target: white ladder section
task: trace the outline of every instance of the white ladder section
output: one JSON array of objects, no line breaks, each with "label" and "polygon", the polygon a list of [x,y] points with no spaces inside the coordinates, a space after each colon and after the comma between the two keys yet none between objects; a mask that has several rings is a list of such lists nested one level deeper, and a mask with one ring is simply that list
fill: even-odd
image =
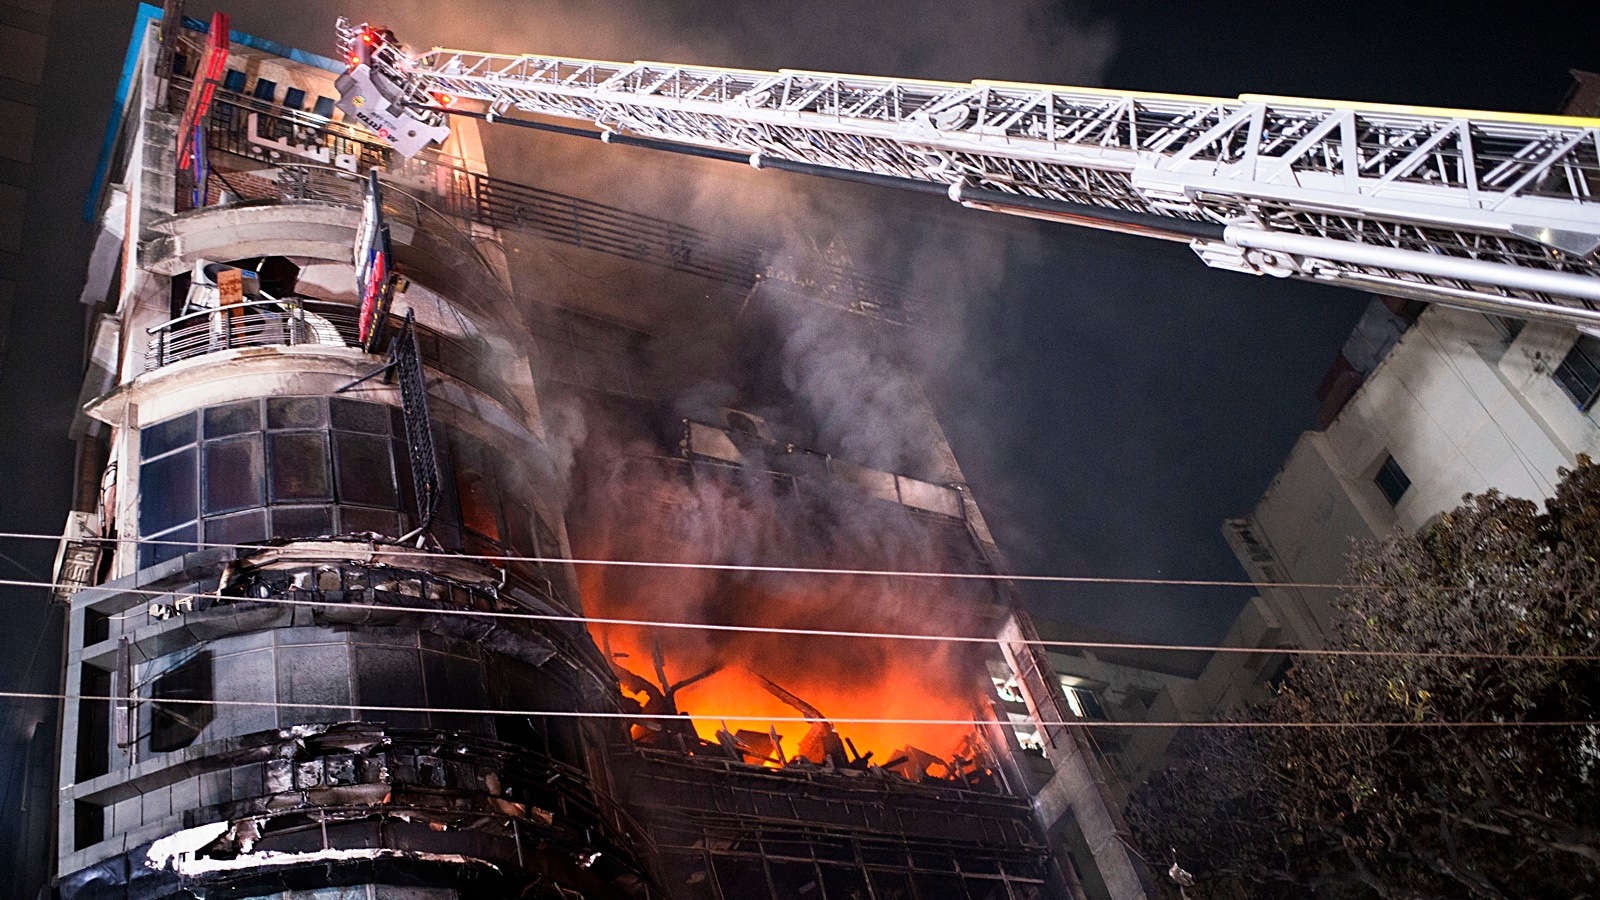
[{"label": "white ladder section", "polygon": [[1184,240],[1209,265],[1238,271],[1328,282],[1503,315],[1600,327],[1600,119],[1433,109],[1248,95],[1227,99],[988,81],[956,83],[785,70],[775,72],[435,49],[411,57],[380,35],[378,52],[359,52],[372,31],[340,21],[346,59],[360,58],[407,97],[431,99],[430,117],[468,101],[494,118],[525,114],[591,122],[604,132],[738,154],[754,164],[943,187],[952,199],[971,207]]}]

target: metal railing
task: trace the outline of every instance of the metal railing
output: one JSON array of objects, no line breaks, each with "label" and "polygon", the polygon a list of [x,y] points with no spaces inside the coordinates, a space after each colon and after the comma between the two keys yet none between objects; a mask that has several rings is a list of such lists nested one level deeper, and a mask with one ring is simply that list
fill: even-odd
[{"label": "metal railing", "polygon": [[[360,348],[358,310],[352,306],[293,297],[280,300],[254,301],[188,313],[148,329],[151,336],[146,353],[145,372],[184,360],[236,348],[274,346],[323,346]],[[469,336],[452,336],[417,324],[415,332],[423,363],[436,371],[481,390],[509,409],[521,410],[521,403],[494,373],[490,350],[484,343]],[[397,331],[402,319],[391,314],[388,321],[391,333]]]},{"label": "metal railing", "polygon": [[254,301],[201,310],[177,317],[147,330],[151,337],[147,350],[145,370],[149,371],[183,360],[221,351],[246,347],[319,345],[340,347],[359,346],[357,316],[355,308],[319,303],[314,311],[296,299]]},{"label": "metal railing", "polygon": [[[430,149],[408,160],[357,128],[244,95],[217,91],[205,138],[209,149],[282,169],[306,167],[306,154],[325,155],[329,163],[342,160],[346,173],[380,167],[385,183],[428,195],[426,203],[435,213],[692,275],[745,291],[756,285],[899,324],[913,320],[902,286],[871,275],[825,252],[789,258],[757,243],[716,235],[681,223],[471,171],[454,158]],[[241,196],[254,192],[234,188],[239,175],[213,176],[213,181]],[[173,99],[186,95],[187,83],[173,79]],[[282,198],[348,202],[343,197]]]}]

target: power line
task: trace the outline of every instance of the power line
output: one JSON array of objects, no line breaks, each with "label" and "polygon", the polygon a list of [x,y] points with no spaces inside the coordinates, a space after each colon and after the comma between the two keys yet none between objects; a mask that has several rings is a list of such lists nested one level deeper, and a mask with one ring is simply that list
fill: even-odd
[{"label": "power line", "polygon": [[[392,545],[382,545],[386,556],[402,558],[464,560],[494,563],[521,562],[538,564],[652,568],[809,575],[835,575],[869,577],[893,577],[948,580],[1125,585],[1320,589],[1341,590],[1363,588],[1360,584],[1329,582],[1260,582],[1247,580],[1185,579],[1138,577],[1003,574],[990,572],[952,572],[710,563],[479,554],[427,551]],[[122,538],[87,537],[72,539],[101,543],[259,550],[273,549],[274,545],[170,540],[147,538]],[[0,539],[18,539],[60,541],[63,536],[15,532],[0,532]],[[331,542],[332,538],[307,540],[311,542]],[[1433,586],[1441,590],[1460,590],[1454,587]]]},{"label": "power line", "polygon": [[[225,600],[241,603],[262,603],[292,606],[376,610],[545,622],[812,637],[980,644],[1009,644],[1071,649],[1164,651],[1380,658],[1550,662],[1600,662],[1600,654],[1525,654],[1455,651],[1417,651],[1328,648],[1281,648],[1035,639],[1006,639],[994,636],[880,632],[776,626],[737,625],[469,609],[274,597],[229,596],[210,592],[163,591],[158,589],[89,587],[82,590],[156,597]],[[0,586],[50,587],[52,583],[1,579]],[[141,615],[143,611],[109,618],[120,619]]]},{"label": "power line", "polygon": [[[439,707],[271,701],[128,697],[94,694],[0,691],[0,699],[123,702],[133,704],[190,705],[194,706],[314,709],[343,711],[358,709],[368,713],[427,713],[584,719],[681,721],[689,719],[806,723],[827,722],[834,724],[880,725],[921,725],[977,727],[1004,723],[991,719],[770,716],[755,712],[737,712],[654,714],[618,711],[498,709],[459,707]],[[1260,722],[1226,721],[1120,721],[1085,719],[1069,721],[1029,719],[1042,727],[1139,728],[1210,728],[1361,729],[1384,728],[1428,729],[1441,728],[1559,728],[1600,726],[1600,720],[1489,721],[1362,721]]]}]

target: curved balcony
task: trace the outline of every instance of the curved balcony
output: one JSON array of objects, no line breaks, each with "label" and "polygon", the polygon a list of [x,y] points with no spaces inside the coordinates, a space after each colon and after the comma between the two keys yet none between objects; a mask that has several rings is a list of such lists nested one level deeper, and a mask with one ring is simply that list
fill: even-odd
[{"label": "curved balcony", "polygon": [[[278,300],[254,301],[188,313],[150,328],[145,360],[146,373],[175,363],[213,353],[250,347],[339,347],[360,349],[358,310],[353,306],[295,297]],[[478,389],[509,409],[522,412],[522,405],[493,372],[489,345],[478,337],[445,335],[425,326],[414,325],[424,365]],[[389,321],[390,334],[399,330],[400,318],[391,314]]]}]

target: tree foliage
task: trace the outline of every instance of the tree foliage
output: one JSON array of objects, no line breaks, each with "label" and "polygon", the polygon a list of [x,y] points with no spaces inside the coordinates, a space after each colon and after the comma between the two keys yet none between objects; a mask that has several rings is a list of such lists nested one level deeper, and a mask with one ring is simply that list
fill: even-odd
[{"label": "tree foliage", "polygon": [[[1593,726],[1516,726],[1518,722],[1595,721],[1600,708],[1600,666],[1584,661],[1474,658],[1301,656],[1269,699],[1239,714],[1241,722],[1312,722],[1507,723],[1501,726],[1191,729],[1175,741],[1176,763],[1137,791],[1127,816],[1148,859],[1170,861],[1171,851],[1197,879],[1189,897],[1470,898],[1600,897],[1600,730]],[[1398,534],[1382,544],[1358,547],[1351,557],[1351,588],[1342,595],[1331,647],[1388,651],[1577,656],[1600,654],[1600,467],[1581,457],[1545,506],[1492,493],[1472,496],[1417,535]]]}]

